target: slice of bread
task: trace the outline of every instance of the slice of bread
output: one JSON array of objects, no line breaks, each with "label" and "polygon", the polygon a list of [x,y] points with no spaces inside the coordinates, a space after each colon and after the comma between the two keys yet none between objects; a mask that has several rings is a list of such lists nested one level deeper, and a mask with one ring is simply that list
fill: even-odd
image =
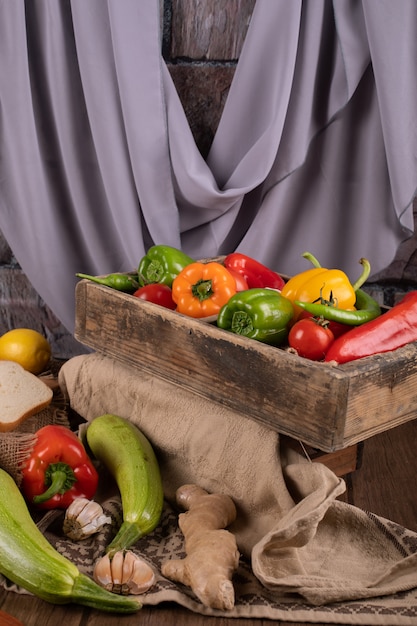
[{"label": "slice of bread", "polygon": [[7,432],[13,430],[24,420],[45,408],[51,403],[53,395],[53,390],[35,375],[27,371],[19,364],[12,361],[0,360],[0,432]]}]

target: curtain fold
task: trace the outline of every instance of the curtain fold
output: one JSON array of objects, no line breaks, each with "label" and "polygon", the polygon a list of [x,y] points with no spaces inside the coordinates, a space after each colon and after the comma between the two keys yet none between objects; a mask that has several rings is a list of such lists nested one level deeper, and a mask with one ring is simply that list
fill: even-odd
[{"label": "curtain fold", "polygon": [[133,269],[152,242],[178,246],[197,258],[239,249],[282,272],[292,273],[306,268],[301,253],[311,249],[324,265],[339,266],[356,279],[359,258],[367,255],[376,274],[391,262],[401,241],[413,232],[412,201],[417,189],[417,125],[415,111],[417,99],[417,4],[412,0],[361,0],[257,0],[248,32],[210,153],[205,161],[199,153],[174,84],[161,55],[159,0],[38,0],[0,0],[0,227],[21,266],[37,291],[69,330],[73,330],[76,271],[97,274]]}]

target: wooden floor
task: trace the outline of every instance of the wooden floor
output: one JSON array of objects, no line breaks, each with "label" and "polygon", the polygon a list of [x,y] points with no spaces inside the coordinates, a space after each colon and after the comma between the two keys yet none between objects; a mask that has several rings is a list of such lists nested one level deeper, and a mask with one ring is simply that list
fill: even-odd
[{"label": "wooden floor", "polygon": [[[344,497],[352,504],[392,520],[412,530],[417,532],[417,500],[416,495],[417,469],[417,420],[376,436],[364,444],[361,468],[346,478],[348,489]],[[2,621],[1,610],[19,619],[25,626],[55,626],[63,622],[67,626],[131,626],[139,624],[143,626],[222,626],[266,626],[273,623],[267,620],[237,619],[226,619],[200,616],[174,605],[144,608],[137,614],[130,616],[115,616],[73,605],[55,606],[32,597],[18,595],[10,592],[0,591],[0,626],[7,626],[8,622]],[[288,622],[272,622],[282,626],[291,624]],[[292,626],[301,626],[300,623],[291,622]]]}]

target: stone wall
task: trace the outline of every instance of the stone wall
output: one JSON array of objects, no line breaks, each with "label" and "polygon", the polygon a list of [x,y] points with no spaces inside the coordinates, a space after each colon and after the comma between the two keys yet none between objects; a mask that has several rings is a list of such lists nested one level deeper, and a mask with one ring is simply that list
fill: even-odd
[{"label": "stone wall", "polygon": [[[197,145],[202,155],[206,156],[219,121],[256,0],[161,0],[160,8],[163,19],[162,52],[177,89]],[[28,326],[44,333],[51,342],[54,355],[58,358],[68,358],[83,351],[83,347],[73,339],[37,294],[22,271],[0,231],[0,334],[14,327]],[[407,290],[417,285],[417,234],[401,246],[393,263],[382,273],[371,287],[373,295],[383,304],[391,305]],[[413,206],[417,214],[417,201]]]}]

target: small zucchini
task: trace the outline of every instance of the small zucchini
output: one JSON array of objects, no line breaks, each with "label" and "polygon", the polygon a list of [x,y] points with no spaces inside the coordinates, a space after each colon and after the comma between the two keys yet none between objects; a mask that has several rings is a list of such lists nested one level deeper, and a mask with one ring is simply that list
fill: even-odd
[{"label": "small zucchini", "polygon": [[13,478],[4,470],[0,468],[0,572],[9,579],[40,598],[54,604],[76,603],[104,611],[119,613],[133,613],[141,609],[141,604],[134,600],[113,594],[103,589],[87,576],[81,573],[75,565],[55,550],[38,528],[32,518],[22,495]]},{"label": "small zucchini", "polygon": [[92,420],[87,428],[86,437],[89,448],[96,458],[104,464],[115,479],[119,489],[122,503],[123,521],[118,532],[111,543],[107,546],[106,551],[110,558],[118,551],[127,549],[131,546],[141,537],[151,532],[158,524],[161,516],[163,505],[163,490],[159,467],[154,451],[149,441],[137,426],[125,419],[113,414],[104,414]]}]

